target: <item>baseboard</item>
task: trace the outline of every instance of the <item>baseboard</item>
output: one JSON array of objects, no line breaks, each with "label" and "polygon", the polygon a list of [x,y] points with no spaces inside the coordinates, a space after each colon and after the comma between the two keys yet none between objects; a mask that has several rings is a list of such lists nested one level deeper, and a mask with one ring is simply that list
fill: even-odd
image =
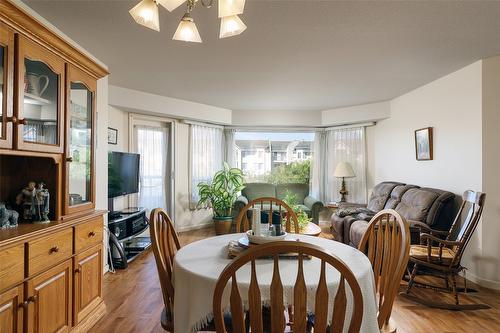
[{"label": "baseboard", "polygon": [[211,219],[210,221],[202,224],[193,225],[181,227],[177,229],[177,232],[184,232],[189,231],[196,230],[208,227],[213,225],[213,221]]},{"label": "baseboard", "polygon": [[469,280],[483,287],[490,289],[496,290],[500,290],[500,282],[482,278],[470,273],[471,272],[467,272],[466,276],[467,280]]}]

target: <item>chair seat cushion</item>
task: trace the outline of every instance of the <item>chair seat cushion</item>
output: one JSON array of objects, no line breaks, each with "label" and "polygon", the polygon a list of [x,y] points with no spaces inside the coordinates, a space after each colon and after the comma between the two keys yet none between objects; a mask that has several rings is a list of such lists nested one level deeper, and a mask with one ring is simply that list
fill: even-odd
[{"label": "chair seat cushion", "polygon": [[[440,251],[439,247],[431,247],[431,262],[437,264],[450,264],[454,257],[455,257],[455,253],[452,249],[445,247],[442,248],[442,257],[441,255],[442,260],[439,259],[439,251]],[[413,258],[424,261],[428,261],[428,249],[426,245],[411,245],[410,250],[410,257]]]}]

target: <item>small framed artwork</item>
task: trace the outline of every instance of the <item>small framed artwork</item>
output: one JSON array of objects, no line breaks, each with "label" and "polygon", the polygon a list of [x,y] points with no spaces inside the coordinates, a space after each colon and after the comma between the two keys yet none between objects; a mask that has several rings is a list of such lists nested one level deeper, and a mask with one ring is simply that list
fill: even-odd
[{"label": "small framed artwork", "polygon": [[416,155],[416,159],[420,161],[425,160],[433,160],[433,129],[434,128],[430,127],[419,129],[415,131],[415,141]]},{"label": "small framed artwork", "polygon": [[113,128],[108,127],[108,144],[112,144],[116,145],[117,143],[118,130]]}]

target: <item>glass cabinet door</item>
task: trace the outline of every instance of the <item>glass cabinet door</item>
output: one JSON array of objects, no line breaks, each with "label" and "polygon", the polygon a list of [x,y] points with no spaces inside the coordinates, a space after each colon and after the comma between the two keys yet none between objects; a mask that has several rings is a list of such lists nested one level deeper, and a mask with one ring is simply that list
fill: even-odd
[{"label": "glass cabinet door", "polygon": [[68,191],[67,196],[67,213],[83,209],[90,207],[93,208],[93,140],[95,85],[95,81],[88,77],[78,69],[68,66],[68,82],[67,124],[68,130],[66,155],[67,167],[67,187]]},{"label": "glass cabinet door", "polygon": [[22,89],[18,122],[20,126],[18,132],[18,149],[36,150],[46,152],[62,153],[63,148],[62,125],[62,110],[64,75],[64,61],[40,46],[24,39],[20,38],[20,74],[20,84]]},{"label": "glass cabinet door", "polygon": [[0,24],[0,148],[12,148],[12,112],[13,110],[11,100],[12,102],[13,82],[13,70],[14,38],[13,32],[4,25]]}]

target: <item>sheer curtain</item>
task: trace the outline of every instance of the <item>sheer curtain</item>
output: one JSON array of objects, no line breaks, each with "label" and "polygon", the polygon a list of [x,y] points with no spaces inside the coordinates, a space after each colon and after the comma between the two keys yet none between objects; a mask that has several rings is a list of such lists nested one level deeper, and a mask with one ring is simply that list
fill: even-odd
[{"label": "sheer curtain", "polygon": [[348,192],[347,201],[357,203],[366,203],[367,199],[366,180],[366,153],[365,130],[364,126],[355,128],[349,128],[329,130],[326,133],[326,154],[327,154],[325,166],[325,201],[340,201],[340,196],[339,191],[342,180],[332,176],[338,163],[344,161],[350,163],[357,177],[345,179]]},{"label": "sheer curtain", "polygon": [[168,128],[139,125],[135,125],[134,129],[136,141],[137,153],[141,154],[140,161],[140,176],[138,200],[138,206],[147,208],[149,210],[159,207],[167,210],[167,205],[166,190],[167,186],[166,173],[167,169],[168,135]]},{"label": "sheer curtain", "polygon": [[222,168],[223,156],[223,129],[219,128],[192,124],[190,126],[190,204],[191,208],[195,208],[199,197],[197,187],[198,183],[203,182],[210,182],[215,172]]},{"label": "sheer curtain", "polygon": [[315,132],[314,142],[313,147],[313,156],[311,168],[311,192],[312,196],[322,201],[326,200],[325,188],[326,180],[326,159],[327,155],[326,148],[327,134],[324,130]]},{"label": "sheer curtain", "polygon": [[224,129],[224,138],[223,136],[224,141],[224,145],[223,160],[227,162],[231,167],[236,167],[236,149],[235,132],[237,132],[233,129]]}]

